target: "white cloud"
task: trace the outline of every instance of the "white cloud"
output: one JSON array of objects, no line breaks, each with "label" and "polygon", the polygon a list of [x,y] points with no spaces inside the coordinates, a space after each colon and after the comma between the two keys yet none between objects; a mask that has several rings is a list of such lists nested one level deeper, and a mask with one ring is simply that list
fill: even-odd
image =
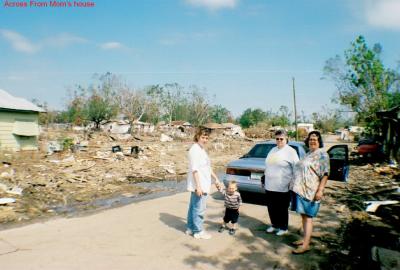
[{"label": "white cloud", "polygon": [[372,26],[386,28],[391,29],[400,30],[400,0],[378,0],[380,1],[373,0],[369,0],[365,3],[366,5],[365,14],[367,22]]},{"label": "white cloud", "polygon": [[29,39],[17,32],[10,30],[4,29],[0,29],[0,36],[10,43],[11,47],[15,50],[19,52],[27,53],[32,54],[37,52],[47,47],[65,47],[74,44],[87,42],[87,40],[81,37],[76,36],[66,33],[60,34],[53,37],[49,37],[39,41],[35,43],[30,41]]},{"label": "white cloud", "polygon": [[186,0],[187,3],[196,7],[202,7],[206,8],[210,10],[215,10],[227,8],[235,8],[237,5],[239,0]]},{"label": "white cloud", "polygon": [[65,47],[74,44],[84,43],[88,41],[84,38],[77,36],[72,35],[67,33],[63,33],[56,36],[48,38],[43,41],[43,44],[46,46],[61,47]]},{"label": "white cloud", "polygon": [[99,45],[101,49],[106,50],[110,50],[123,49],[125,46],[122,44],[118,42],[112,41],[113,42],[109,42],[103,43]]},{"label": "white cloud", "polygon": [[4,29],[0,29],[0,33],[2,37],[10,43],[13,49],[20,52],[29,53],[34,53],[38,51],[40,47],[34,44],[25,37],[22,35],[14,31]]}]

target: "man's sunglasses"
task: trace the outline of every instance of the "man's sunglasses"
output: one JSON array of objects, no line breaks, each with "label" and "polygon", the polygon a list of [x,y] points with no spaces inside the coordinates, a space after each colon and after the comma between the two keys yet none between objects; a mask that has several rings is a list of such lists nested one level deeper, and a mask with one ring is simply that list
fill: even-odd
[{"label": "man's sunglasses", "polygon": [[276,138],[277,141],[282,141],[286,139],[283,138]]}]

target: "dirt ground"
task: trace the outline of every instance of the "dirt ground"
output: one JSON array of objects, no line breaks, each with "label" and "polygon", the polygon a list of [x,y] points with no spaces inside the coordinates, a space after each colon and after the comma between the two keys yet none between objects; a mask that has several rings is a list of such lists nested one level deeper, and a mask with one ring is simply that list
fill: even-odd
[{"label": "dirt ground", "polygon": [[[185,178],[187,163],[187,151],[192,143],[191,138],[178,139],[168,142],[160,142],[160,136],[137,136],[127,139],[121,139],[101,133],[94,133],[88,136],[77,133],[62,134],[50,132],[41,138],[41,151],[14,153],[0,152],[0,198],[14,198],[15,202],[0,206],[0,230],[57,216],[64,216],[62,209],[73,207],[83,212],[97,208],[92,202],[98,199],[109,198],[120,196],[128,198],[148,194],[150,190],[133,184],[138,182]],[[400,269],[400,233],[400,204],[382,205],[373,213],[365,211],[367,201],[400,200],[399,187],[399,168],[371,163],[367,160],[352,160],[348,184],[329,181],[324,200],[325,209],[319,218],[313,236],[315,249],[309,256],[319,257],[315,263],[310,264],[300,261],[310,269],[378,269],[384,265],[387,269]],[[214,169],[222,171],[227,162],[237,158],[247,152],[255,142],[248,139],[214,136],[207,147]],[[45,143],[61,136],[71,136],[76,141],[85,141],[86,146],[70,151],[58,152],[48,155]],[[285,260],[277,258],[274,269],[297,269],[284,264]],[[326,146],[338,144],[337,137],[332,135],[325,137]],[[142,150],[136,155],[131,155],[130,150],[132,146],[137,146]],[[122,152],[112,153],[111,148],[118,145],[122,148]],[[350,149],[355,145],[349,143]],[[266,264],[259,262],[258,266]]]}]

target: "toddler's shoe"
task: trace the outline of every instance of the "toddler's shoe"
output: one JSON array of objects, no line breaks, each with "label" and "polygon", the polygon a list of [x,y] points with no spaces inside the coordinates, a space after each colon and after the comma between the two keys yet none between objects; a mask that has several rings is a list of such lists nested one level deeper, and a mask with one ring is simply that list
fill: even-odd
[{"label": "toddler's shoe", "polygon": [[229,229],[229,233],[230,235],[234,235],[236,231],[235,229]]},{"label": "toddler's shoe", "polygon": [[220,226],[220,229],[219,227],[218,232],[222,233],[225,229],[225,227],[224,226]]}]

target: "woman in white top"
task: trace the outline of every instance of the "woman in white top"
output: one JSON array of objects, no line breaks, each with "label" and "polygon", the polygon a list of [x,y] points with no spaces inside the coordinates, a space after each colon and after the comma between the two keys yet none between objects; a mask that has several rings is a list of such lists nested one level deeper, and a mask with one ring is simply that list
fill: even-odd
[{"label": "woman in white top", "polygon": [[287,233],[288,227],[288,217],[289,215],[288,210],[290,201],[289,186],[293,178],[293,170],[295,165],[299,160],[297,153],[292,147],[287,144],[288,142],[287,134],[285,130],[279,130],[275,132],[275,137],[277,145],[268,154],[265,161],[266,166],[264,187],[266,191],[266,198],[269,216],[271,222],[271,226],[265,230],[268,233],[272,233],[276,231],[276,235],[283,235]]},{"label": "woman in white top", "polygon": [[211,177],[214,177],[216,185],[220,185],[219,179],[212,170],[210,160],[205,149],[205,146],[208,141],[210,133],[208,129],[199,129],[196,133],[194,139],[195,143],[191,147],[189,151],[189,169],[187,181],[187,190],[191,192],[190,200],[187,219],[187,227],[186,234],[192,235],[197,239],[210,239],[212,236],[206,233],[203,228],[204,216],[206,208],[206,203],[211,187]]}]

